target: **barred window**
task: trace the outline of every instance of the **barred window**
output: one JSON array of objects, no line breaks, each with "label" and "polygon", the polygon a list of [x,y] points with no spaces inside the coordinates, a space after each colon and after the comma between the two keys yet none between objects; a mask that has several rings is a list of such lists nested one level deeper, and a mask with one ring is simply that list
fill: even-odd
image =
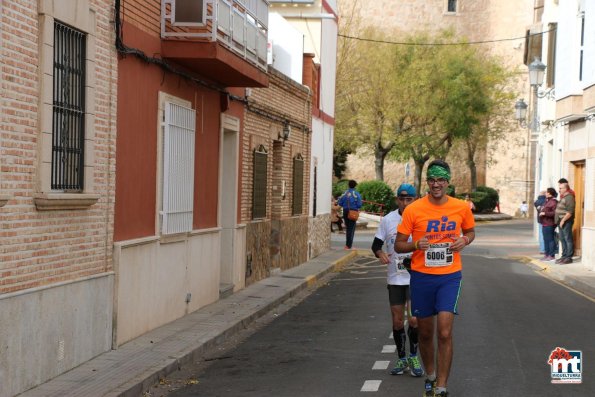
[{"label": "barred window", "polygon": [[303,183],[304,161],[302,156],[299,154],[294,158],[293,165],[293,215],[298,215],[302,214],[303,196]]},{"label": "barred window", "polygon": [[448,0],[447,8],[447,12],[453,12],[451,13],[457,12],[457,0]]},{"label": "barred window", "polygon": [[85,88],[86,34],[61,23],[55,20],[54,27],[53,86],[52,155],[51,176],[51,188],[55,190],[72,191],[83,191],[84,164],[85,114]]},{"label": "barred window", "polygon": [[252,219],[265,218],[266,216],[266,207],[267,185],[267,170],[268,154],[264,146],[260,145],[257,149],[254,150],[253,187]]}]

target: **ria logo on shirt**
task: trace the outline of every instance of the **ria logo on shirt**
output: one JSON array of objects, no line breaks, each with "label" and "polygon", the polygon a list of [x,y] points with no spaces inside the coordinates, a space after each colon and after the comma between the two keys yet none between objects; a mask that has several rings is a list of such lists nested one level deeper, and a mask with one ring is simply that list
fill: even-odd
[{"label": "ria logo on shirt", "polygon": [[448,216],[443,216],[438,220],[428,220],[428,224],[427,227],[426,232],[435,232],[454,231],[456,228],[456,221],[449,221]]}]

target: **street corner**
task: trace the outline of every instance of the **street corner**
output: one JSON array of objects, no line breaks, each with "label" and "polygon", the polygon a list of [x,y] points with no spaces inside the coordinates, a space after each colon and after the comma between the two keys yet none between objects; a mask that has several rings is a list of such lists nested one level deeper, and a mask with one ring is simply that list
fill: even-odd
[{"label": "street corner", "polygon": [[358,250],[349,250],[340,258],[339,259],[332,262],[333,270],[335,272],[340,272],[344,267],[358,256]]},{"label": "street corner", "polygon": [[547,272],[549,269],[549,265],[543,262],[537,258],[529,256],[511,256],[510,259],[516,260],[518,261],[526,264],[532,268],[537,271],[543,272]]}]

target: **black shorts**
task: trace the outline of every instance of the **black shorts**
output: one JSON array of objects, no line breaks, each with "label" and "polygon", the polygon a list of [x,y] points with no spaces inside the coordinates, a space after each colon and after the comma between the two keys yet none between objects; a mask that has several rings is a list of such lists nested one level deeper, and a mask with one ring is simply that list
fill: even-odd
[{"label": "black shorts", "polygon": [[410,298],[410,290],[409,285],[386,285],[389,292],[389,301],[391,306],[400,305],[404,305]]}]

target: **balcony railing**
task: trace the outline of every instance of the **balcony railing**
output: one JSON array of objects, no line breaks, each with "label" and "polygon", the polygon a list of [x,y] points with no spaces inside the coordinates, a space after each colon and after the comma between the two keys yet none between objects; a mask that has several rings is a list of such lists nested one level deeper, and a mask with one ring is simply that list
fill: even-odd
[{"label": "balcony railing", "polygon": [[266,72],[267,66],[267,40],[269,4],[267,0],[162,0],[161,7],[161,37],[165,39],[176,39],[218,42],[232,50],[237,54]]}]

